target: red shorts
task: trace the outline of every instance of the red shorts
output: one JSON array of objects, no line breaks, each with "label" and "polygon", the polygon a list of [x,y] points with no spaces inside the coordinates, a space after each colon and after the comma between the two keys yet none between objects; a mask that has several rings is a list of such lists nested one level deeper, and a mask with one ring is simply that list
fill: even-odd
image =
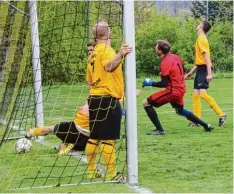
[{"label": "red shorts", "polygon": [[156,92],[152,94],[152,95],[147,98],[148,103],[152,105],[152,106],[159,107],[165,104],[169,103],[171,104],[173,108],[179,108],[184,106],[184,94],[186,93],[179,91],[173,91],[173,92],[166,90],[161,90],[163,91]]}]

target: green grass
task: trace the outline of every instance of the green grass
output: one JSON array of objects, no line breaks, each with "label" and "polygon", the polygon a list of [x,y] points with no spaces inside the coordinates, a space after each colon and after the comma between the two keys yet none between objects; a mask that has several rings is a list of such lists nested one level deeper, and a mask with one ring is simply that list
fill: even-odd
[{"label": "green grass", "polygon": [[[211,87],[209,90],[209,94],[214,97],[219,105],[228,115],[228,120],[224,128],[217,127],[218,123],[218,118],[208,105],[202,100],[202,118],[217,128],[211,133],[207,133],[203,132],[202,128],[191,128],[187,127],[188,123],[184,118],[178,116],[174,113],[167,113],[168,110],[172,110],[169,105],[162,107],[157,110],[158,114],[168,135],[159,137],[151,136],[146,136],[145,133],[153,128],[139,104],[138,105],[138,115],[142,115],[138,119],[139,123],[138,134],[139,139],[138,143],[139,149],[139,181],[141,186],[147,187],[151,188],[154,192],[177,192],[218,193],[232,192],[233,186],[233,165],[233,130],[233,102],[233,90],[232,79],[219,79],[211,81]],[[192,81],[188,81],[187,85],[188,89],[185,99],[185,108],[192,109],[191,99],[192,87]],[[145,93],[150,94],[155,89],[145,89],[139,100],[140,101],[147,96]]]},{"label": "green grass", "polygon": [[[215,130],[211,133],[203,132],[202,127],[194,128],[187,127],[188,121],[174,113],[172,108],[168,105],[160,107],[157,111],[163,126],[166,130],[166,136],[147,136],[146,133],[154,128],[153,127],[142,107],[142,100],[158,89],[149,87],[142,90],[142,94],[138,99],[138,143],[139,165],[139,185],[157,193],[232,193],[233,189],[233,119],[233,79],[216,79],[211,82],[209,94],[214,97],[221,108],[228,114],[228,118],[227,122],[223,128],[218,128],[218,117],[204,101],[202,101],[202,118],[206,121],[215,126]],[[41,176],[47,176],[52,167],[40,169],[41,164],[50,166],[53,165],[57,166],[52,170],[50,175],[58,176],[64,170],[64,175],[74,172],[74,177],[69,179],[64,176],[62,181],[67,181],[75,184],[80,181],[87,182],[87,178],[81,179],[87,165],[80,163],[78,169],[74,170],[74,166],[79,161],[72,157],[68,157],[58,158],[51,146],[60,142],[55,138],[51,135],[47,138],[51,145],[42,145],[37,143],[33,143],[33,150],[27,154],[21,155],[14,154],[14,141],[7,142],[0,150],[0,191],[9,192],[80,192],[120,193],[134,192],[124,184],[97,184],[50,188],[21,190],[17,191],[5,190],[7,188],[17,188],[24,177],[35,175],[37,172]],[[56,87],[44,92],[44,113],[46,124],[54,124],[63,120],[71,120],[76,110],[76,107],[83,104],[83,100],[87,94],[86,87],[76,86],[68,86]],[[192,80],[188,80],[187,85],[188,89],[185,98],[185,108],[192,110],[192,101],[191,97],[192,89]],[[30,186],[33,183],[24,179],[24,187]],[[120,151],[120,159],[125,159],[124,151]],[[37,179],[39,185],[44,183],[45,179],[41,180]],[[47,184],[54,184],[54,180],[50,179]],[[62,168],[63,164],[67,164],[67,168]],[[138,80],[139,89],[142,81]],[[123,168],[124,163],[117,166]],[[0,131],[3,131],[3,126],[1,126]],[[29,169],[28,166],[33,167]]]}]

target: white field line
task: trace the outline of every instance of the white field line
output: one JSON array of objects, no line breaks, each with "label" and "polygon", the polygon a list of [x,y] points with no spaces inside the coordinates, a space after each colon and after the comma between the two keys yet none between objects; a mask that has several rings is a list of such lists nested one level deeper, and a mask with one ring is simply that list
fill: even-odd
[{"label": "white field line", "polygon": [[[156,111],[161,114],[162,113],[167,113],[165,114],[170,113],[175,113],[175,111],[173,110],[169,110],[171,111]],[[210,108],[211,109],[205,109],[200,112],[212,112],[214,111]],[[234,108],[224,108],[221,110],[234,110]],[[145,114],[145,112],[141,112],[143,113],[140,113],[141,114]],[[173,109],[173,108],[172,107],[172,109]],[[138,114],[139,114],[139,113],[138,113]]]},{"label": "white field line", "polygon": [[145,193],[150,194],[152,194],[155,193],[150,190],[146,188],[138,186],[132,186],[128,185],[128,187],[135,191],[136,193],[145,194]]},{"label": "white field line", "polygon": [[[87,159],[85,155],[84,153],[83,155],[83,152],[78,151],[74,151],[69,154],[70,155],[78,159],[81,159],[82,162],[86,164],[87,164]],[[97,164],[97,169],[104,175],[106,173],[106,169],[103,165],[99,164]],[[43,140],[44,141],[39,141],[40,143],[49,147],[53,147],[55,145],[50,143],[50,142]]]},{"label": "white field line", "polygon": [[[17,130],[24,131],[24,129],[19,127],[19,126],[14,125],[10,125],[10,128],[14,129],[12,130]],[[158,113],[167,113],[165,114],[170,113],[175,113],[175,111],[173,110],[169,110],[171,111],[158,111]],[[210,108],[211,109],[204,109],[200,112],[210,112],[214,111]],[[5,125],[7,124],[5,120],[0,120],[0,124]],[[225,108],[221,109],[225,111],[226,110],[234,110],[234,108]],[[143,112],[141,113],[139,114],[146,114]]]},{"label": "white field line", "polygon": [[[48,188],[54,188],[58,186],[37,186],[33,187],[29,187],[21,188],[10,189],[6,189],[10,191],[10,190],[14,191],[12,190],[28,190],[33,189]],[[95,182],[89,182],[79,183],[79,185],[84,185],[95,184],[99,184],[103,183],[103,181],[97,181]],[[59,187],[75,186],[78,186],[78,184],[63,184],[59,185]],[[104,182],[106,183],[116,183],[116,181],[107,181],[109,182]]]},{"label": "white field line", "polygon": [[[146,188],[138,186],[131,186],[128,184],[126,184],[126,185],[137,193],[149,193],[149,194],[153,193],[153,192]],[[80,152],[72,152],[71,155],[76,158],[79,159],[81,159],[81,161],[87,164],[87,160],[85,156]],[[9,190],[22,190],[34,188],[50,188],[55,186],[39,186],[37,187],[26,188],[8,189]],[[103,166],[99,164],[98,164],[97,168],[101,173],[105,174],[106,168]],[[52,146],[52,144],[44,140],[39,142],[43,144],[45,145]],[[74,186],[78,184],[61,184],[60,186],[62,187],[69,186]],[[14,125],[13,126],[11,125],[10,127],[15,130],[19,129],[23,129],[19,127]],[[78,183],[81,184],[88,184],[103,183],[103,181],[101,182],[96,182],[82,183]],[[176,112],[172,110],[170,111],[163,111],[159,113],[172,113]],[[205,109],[201,111],[204,112],[210,112],[214,110],[210,109]],[[0,124],[6,124],[6,121],[0,120]],[[224,108],[226,109],[221,109],[224,110],[233,110],[234,108]],[[116,181],[108,181],[108,183],[114,182],[113,183]]]},{"label": "white field line", "polygon": [[[146,193],[153,194],[153,192],[146,188],[138,186],[131,186],[128,184],[124,184],[128,187],[134,191],[134,192],[139,193]],[[85,155],[78,151],[74,152],[73,151],[70,155],[78,159],[81,159],[82,162],[86,164],[87,164],[87,160]],[[42,188],[51,188],[56,186],[52,185],[50,186],[38,186],[25,188],[9,189],[6,190],[25,190],[35,188],[33,189]],[[102,174],[105,174],[106,170],[106,169],[103,165],[99,164],[98,163],[97,168]],[[40,143],[49,147],[53,147],[54,144],[51,143],[47,141],[43,140],[44,141],[35,141],[39,143]],[[78,183],[82,185],[89,184],[96,184],[103,183],[103,181],[98,181],[100,182],[96,182]],[[73,186],[79,185],[77,184],[61,184],[60,187]],[[105,183],[115,183],[118,181],[105,181]]]},{"label": "white field line", "polygon": [[[16,131],[24,131],[24,128],[20,128],[19,126],[10,124],[10,128]],[[3,125],[7,125],[7,121],[5,120],[0,120],[0,124]]]},{"label": "white field line", "polygon": [[[87,159],[83,152],[75,151],[74,151],[69,154],[70,155],[74,157],[74,158],[81,159],[82,162],[86,164],[87,164]],[[49,185],[47,186],[37,186],[24,188],[8,189],[6,190],[25,190],[29,189],[46,188],[51,188],[56,187],[53,185]],[[93,184],[108,183],[120,183],[117,181],[98,181],[94,182],[90,182],[78,183],[81,185]],[[40,140],[35,139],[35,142],[37,142],[43,145],[53,148],[54,144],[51,143],[47,141],[43,140],[42,141]],[[106,172],[106,167],[100,164],[97,164],[97,169],[104,175]],[[72,186],[76,186],[79,184],[77,183],[75,184],[62,184],[58,186],[60,187]],[[125,183],[127,182],[122,182]]]}]

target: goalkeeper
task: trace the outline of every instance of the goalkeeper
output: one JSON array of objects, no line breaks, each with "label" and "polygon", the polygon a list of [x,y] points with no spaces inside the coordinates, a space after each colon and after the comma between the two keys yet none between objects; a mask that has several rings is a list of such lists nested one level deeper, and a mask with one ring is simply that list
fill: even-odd
[{"label": "goalkeeper", "polygon": [[31,138],[35,136],[44,136],[50,134],[55,134],[58,138],[62,140],[63,143],[60,144],[60,149],[58,153],[60,155],[68,154],[72,149],[80,151],[84,151],[88,140],[90,131],[89,130],[89,108],[87,102],[83,105],[84,106],[79,107],[79,111],[77,112],[75,117],[73,121],[69,122],[62,122],[53,126],[46,126],[30,129],[26,134],[26,138]]},{"label": "goalkeeper", "polygon": [[[89,137],[89,114],[88,105],[86,101],[85,105],[80,107],[78,112],[73,122],[61,122],[61,123],[54,126],[45,126],[37,128],[31,129],[29,131],[26,135],[27,138],[30,138],[34,136],[44,136],[53,133],[60,139],[64,142],[60,144],[58,151],[59,150],[58,154],[61,155],[69,153],[72,149],[80,151],[84,151]],[[94,49],[94,43],[89,43],[87,44],[87,48],[88,56],[90,56],[91,55]]]},{"label": "goalkeeper", "polygon": [[170,47],[171,47],[170,43],[165,40],[158,40],[155,47],[155,51],[158,56],[162,59],[160,64],[161,76],[161,81],[157,82],[146,78],[143,82],[143,86],[150,86],[162,88],[166,89],[154,93],[146,99],[143,100],[143,105],[146,112],[148,116],[156,128],[156,129],[146,134],[149,135],[164,135],[165,131],[162,126],[159,120],[157,113],[153,107],[159,107],[165,104],[170,103],[173,108],[175,108],[177,114],[186,118],[194,123],[197,123],[204,127],[205,131],[210,131],[214,128],[211,125],[206,123],[200,119],[191,112],[185,109],[184,108],[184,96],[186,89],[184,78],[184,70],[183,66],[182,61],[179,56],[174,54],[170,54]]}]

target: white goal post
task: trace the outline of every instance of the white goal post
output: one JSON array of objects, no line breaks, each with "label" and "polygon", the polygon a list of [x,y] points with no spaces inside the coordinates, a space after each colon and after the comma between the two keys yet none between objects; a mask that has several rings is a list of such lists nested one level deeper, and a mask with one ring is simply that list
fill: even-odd
[{"label": "white goal post", "polygon": [[[38,25],[37,10],[36,0],[31,0],[28,2],[29,10],[30,24],[31,34],[32,54],[33,73],[34,91],[35,112],[36,123],[37,127],[43,126],[44,125],[43,108],[42,86],[41,70],[40,59],[40,53],[39,34]],[[44,138],[45,137],[42,136],[38,137],[38,140],[43,140]]]},{"label": "white goal post", "polygon": [[134,1],[124,0],[123,17],[124,37],[127,44],[133,46],[133,50],[130,54],[126,56],[125,65],[125,72],[126,94],[126,104],[127,112],[126,116],[127,140],[127,151],[128,179],[128,183],[133,186],[138,184],[138,158],[137,135],[137,114],[136,91],[136,73],[135,40],[135,36],[134,13]]}]

